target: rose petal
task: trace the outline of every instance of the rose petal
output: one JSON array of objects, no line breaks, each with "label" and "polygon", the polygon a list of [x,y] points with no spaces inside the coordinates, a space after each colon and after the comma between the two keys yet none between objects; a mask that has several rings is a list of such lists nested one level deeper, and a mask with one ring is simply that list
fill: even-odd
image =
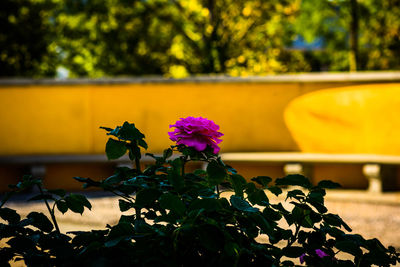
[{"label": "rose petal", "polygon": [[175,127],[175,130],[171,132],[168,132],[170,139],[178,144],[182,144],[190,147],[194,147],[196,150],[201,151],[205,150],[208,145],[213,151],[216,155],[220,150],[217,144],[221,143],[223,141],[218,138],[224,135],[218,131],[220,127],[212,121],[205,118],[199,117],[197,118],[189,116],[189,117],[180,119],[174,124],[169,125],[170,129],[171,128]]}]

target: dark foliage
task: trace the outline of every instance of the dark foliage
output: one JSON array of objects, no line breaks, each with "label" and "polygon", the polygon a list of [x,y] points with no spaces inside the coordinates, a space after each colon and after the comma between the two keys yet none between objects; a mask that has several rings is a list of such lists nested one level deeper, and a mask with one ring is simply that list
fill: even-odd
[{"label": "dark foliage", "polygon": [[[82,195],[67,193],[63,190],[42,190],[41,181],[27,176],[10,190],[1,203],[0,216],[4,222],[0,224],[0,239],[8,245],[0,249],[1,266],[6,266],[14,260],[22,260],[29,266],[295,266],[301,257],[308,266],[390,266],[400,262],[398,253],[392,247],[386,248],[376,239],[365,240],[361,235],[348,233],[352,230],[338,215],[329,213],[324,205],[325,189],[338,187],[336,183],[324,180],[314,187],[306,177],[299,175],[291,175],[278,179],[273,183],[271,178],[264,176],[255,177],[249,183],[233,169],[222,162],[219,156],[209,151],[200,152],[184,146],[173,146],[165,150],[162,156],[149,155],[154,158],[154,163],[144,170],[140,170],[140,147],[147,147],[143,135],[134,125],[127,123],[114,129],[104,128],[111,137],[107,143],[106,152],[110,159],[118,158],[128,151],[137,168],[117,168],[114,175],[100,182],[88,178],[74,177],[86,187],[97,187],[119,196],[119,207],[123,214],[116,225],[107,225],[104,230],[78,231],[65,234],[60,231],[54,215],[55,208],[64,213],[68,211],[83,213],[85,208],[91,209],[91,203]],[[49,210],[50,219],[42,213],[32,212],[22,220],[17,212],[3,206],[10,196],[32,186],[37,186],[41,193],[32,199],[42,199]],[[185,172],[185,164],[190,161],[202,161],[208,164],[207,170],[197,170],[192,173]],[[273,203],[268,196],[267,191],[279,196],[285,191],[286,201]],[[350,254],[355,260],[341,260],[334,256],[339,252]],[[260,243],[256,238],[263,234],[268,242]],[[286,190],[286,186],[296,186],[296,189]],[[176,157],[172,154],[176,151],[181,152]],[[234,191],[230,195],[223,191]]]}]

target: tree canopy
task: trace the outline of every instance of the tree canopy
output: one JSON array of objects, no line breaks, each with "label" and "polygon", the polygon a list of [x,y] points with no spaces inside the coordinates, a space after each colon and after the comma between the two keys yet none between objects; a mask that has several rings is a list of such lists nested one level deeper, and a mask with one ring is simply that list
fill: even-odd
[{"label": "tree canopy", "polygon": [[289,21],[294,19],[296,8],[296,1],[224,0],[179,0],[117,1],[109,0],[89,3],[73,1],[67,3],[56,20],[63,37],[60,45],[65,54],[64,62],[73,75],[81,76],[166,74],[167,76],[182,77],[190,74],[225,73],[233,75],[281,72],[296,70],[294,66],[287,66],[282,58],[285,45],[290,44],[290,37],[283,34],[289,31]]},{"label": "tree canopy", "polygon": [[52,18],[56,6],[54,2],[45,0],[44,1],[22,0],[2,0],[0,12],[0,76],[54,76],[58,62],[57,55],[56,33]]},{"label": "tree canopy", "polygon": [[[312,42],[318,38],[322,38],[324,43],[323,51],[315,51],[313,55],[318,63],[328,66],[328,70],[335,70],[339,71],[348,70],[351,64],[351,56],[348,55],[354,49],[358,55],[356,61],[357,69],[362,70],[377,70],[400,69],[400,62],[399,58],[400,50],[400,0],[302,0],[299,13],[296,19],[295,27],[297,33],[305,38],[308,42]],[[351,48],[351,35],[356,34],[356,47]],[[356,19],[356,25],[352,24]]]},{"label": "tree canopy", "polygon": [[[349,70],[350,65],[357,64],[358,70],[374,70],[399,69],[400,37],[400,0],[283,0],[134,0],[3,0],[3,7],[0,12],[0,76],[53,77],[61,66],[68,71],[70,77],[94,77],[117,76],[160,75],[179,78],[191,75],[221,73],[234,76],[305,71],[336,70]],[[320,39],[323,46],[318,49],[299,49],[293,47],[293,41],[299,37],[311,42]]]}]

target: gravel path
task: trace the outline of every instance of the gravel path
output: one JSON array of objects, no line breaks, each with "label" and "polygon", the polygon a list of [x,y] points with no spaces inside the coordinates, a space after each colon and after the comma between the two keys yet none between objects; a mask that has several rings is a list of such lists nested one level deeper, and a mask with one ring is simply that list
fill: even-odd
[{"label": "gravel path", "polygon": [[353,233],[357,233],[366,238],[377,238],[386,246],[392,245],[398,250],[400,250],[400,233],[399,229],[400,223],[400,205],[392,205],[376,203],[355,203],[340,201],[329,201],[325,204],[331,213],[339,214],[344,221],[353,229]]},{"label": "gravel path", "polygon": [[[400,223],[400,193],[377,195],[371,196],[364,192],[341,191],[343,192],[327,193],[326,205],[330,213],[339,214],[346,223],[353,229],[353,233],[360,234],[366,238],[371,238],[376,237],[386,246],[392,245],[398,250],[400,250],[400,233],[399,229]],[[93,207],[91,211],[85,210],[83,216],[68,211],[65,215],[57,214],[61,230],[65,232],[77,230],[104,229],[106,224],[114,225],[118,220],[120,215],[117,198],[108,196],[101,197],[89,197]],[[41,211],[47,214],[47,211],[42,203],[29,203],[18,201],[9,202],[6,206],[17,210],[23,217],[32,210]]]}]

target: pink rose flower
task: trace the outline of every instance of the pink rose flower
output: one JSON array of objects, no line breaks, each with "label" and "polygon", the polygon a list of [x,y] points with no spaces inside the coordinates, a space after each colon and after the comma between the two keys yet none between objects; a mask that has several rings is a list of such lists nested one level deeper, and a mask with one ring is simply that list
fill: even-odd
[{"label": "pink rose flower", "polygon": [[300,263],[302,264],[306,261],[304,259],[306,255],[304,252],[300,257]]},{"label": "pink rose flower", "polygon": [[[315,252],[319,258],[323,258],[329,256],[329,255],[320,249],[316,249]],[[304,252],[300,257],[300,262],[302,265],[305,261],[305,259],[304,259],[306,255]]]},{"label": "pink rose flower", "polygon": [[218,145],[222,140],[218,138],[224,135],[218,131],[220,127],[212,121],[205,118],[199,117],[198,118],[192,117],[188,117],[186,118],[182,118],[174,124],[169,126],[170,128],[175,127],[176,129],[172,132],[168,132],[171,140],[175,142],[179,145],[184,145],[195,148],[198,151],[204,151],[208,145],[212,149],[214,154],[218,153],[220,149]]},{"label": "pink rose flower", "polygon": [[325,253],[325,252],[320,249],[316,249],[315,252],[320,258],[324,258],[323,257],[329,256],[329,255]]}]

